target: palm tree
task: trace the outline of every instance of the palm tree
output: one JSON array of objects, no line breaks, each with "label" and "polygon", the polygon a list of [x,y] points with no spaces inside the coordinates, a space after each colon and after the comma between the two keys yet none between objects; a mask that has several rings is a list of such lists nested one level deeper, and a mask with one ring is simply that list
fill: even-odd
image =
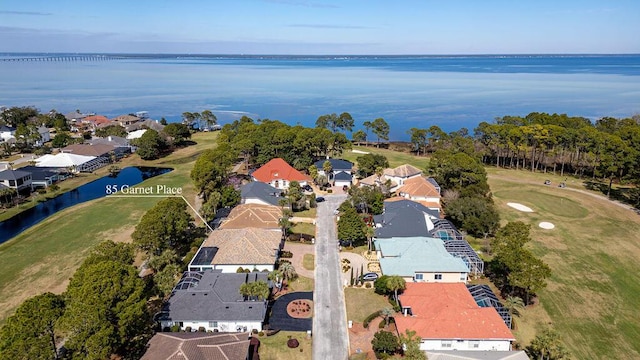
[{"label": "palm tree", "polygon": [[279,269],[283,276],[283,279],[287,281],[287,282],[292,279],[295,279],[297,276],[295,269],[291,263],[287,262],[284,262],[280,264]]},{"label": "palm tree", "polygon": [[380,311],[380,315],[382,315],[383,316],[385,321],[385,325],[388,326],[390,317],[392,317],[395,313],[395,311],[390,307],[386,307],[381,310]]},{"label": "palm tree", "polygon": [[368,240],[368,250],[369,252],[372,251],[372,240],[375,235],[375,230],[373,226],[366,226],[366,231],[365,229],[366,234],[365,234]]},{"label": "palm tree", "polygon": [[282,272],[279,270],[272,270],[268,275],[268,279],[274,282],[275,285],[278,290],[279,291],[282,285],[281,280],[283,276]]},{"label": "palm tree", "polygon": [[505,299],[504,306],[508,311],[512,317],[512,321],[511,325],[512,329],[514,324],[513,316],[515,316],[519,317],[521,314],[520,310],[524,310],[525,309],[525,305],[523,301],[520,297],[514,296],[509,296]]},{"label": "palm tree", "polygon": [[387,279],[387,289],[394,292],[396,303],[399,308],[398,290],[404,290],[406,286],[406,282],[405,281],[402,277],[395,275],[391,276]]}]

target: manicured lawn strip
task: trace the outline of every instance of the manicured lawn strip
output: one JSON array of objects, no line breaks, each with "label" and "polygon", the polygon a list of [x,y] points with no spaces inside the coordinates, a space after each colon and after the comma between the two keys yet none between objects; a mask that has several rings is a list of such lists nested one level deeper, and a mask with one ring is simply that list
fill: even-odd
[{"label": "manicured lawn strip", "polygon": [[[113,239],[120,241],[130,241],[130,234],[144,213],[160,200],[160,198],[103,198],[69,208],[47,219],[0,246],[0,261],[3,270],[0,274],[0,324],[4,321],[24,299],[46,291],[59,293],[65,290],[67,282],[92,247],[104,240]],[[134,155],[124,160],[120,167],[139,165],[152,166],[165,166],[173,162],[174,171],[142,182],[143,186],[154,186],[159,184],[182,187],[189,202],[194,203],[196,192],[189,175],[193,164],[182,162],[186,158],[190,158],[207,147],[214,146],[217,133],[204,133],[194,136],[199,145],[181,149],[162,159],[146,162]]]},{"label": "manicured lawn strip", "polygon": [[298,277],[294,280],[288,283],[288,286],[291,291],[313,291],[314,289],[314,281],[313,279],[298,275]]},{"label": "manicured lawn strip", "polygon": [[[356,150],[365,151],[370,153],[383,155],[388,159],[390,167],[396,167],[405,164],[410,164],[422,170],[424,170],[428,164],[429,158],[425,156],[416,156],[412,154],[393,151],[385,149],[379,149],[374,147],[354,146],[353,149]],[[357,158],[364,155],[350,151],[345,151],[342,156],[342,158],[357,164]]]},{"label": "manicured lawn strip", "polygon": [[[536,331],[551,322],[561,335],[563,341],[575,358],[640,358],[640,325],[637,320],[637,295],[640,291],[640,277],[635,276],[640,269],[636,259],[640,256],[640,218],[635,214],[608,201],[566,189],[543,185],[544,178],[554,178],[549,174],[532,174],[526,171],[509,171],[498,169],[489,169],[489,182],[503,221],[519,220],[532,225],[530,249],[552,267],[552,276],[548,281],[548,287],[539,293],[540,304],[528,308],[520,319],[516,319],[518,327],[515,334],[519,342],[526,346],[533,337]],[[532,208],[534,213],[523,213],[506,206],[506,202],[520,202]],[[556,229],[544,230],[537,226],[540,221],[554,222]],[[570,179],[576,188],[580,188],[578,179]]]},{"label": "manicured lawn strip", "polygon": [[304,254],[303,259],[303,267],[308,270],[314,270],[315,268],[315,258],[313,254]]},{"label": "manicured lawn strip", "polygon": [[[307,339],[307,334],[304,332],[281,331],[274,335],[258,337],[261,343],[259,348],[260,360],[312,360],[312,343],[311,339]],[[291,348],[287,347],[287,341],[289,340],[289,336],[298,340],[300,345],[298,348]]]},{"label": "manicured lawn strip", "polygon": [[317,216],[317,208],[312,208],[302,211],[298,212],[294,212],[293,215],[295,217],[299,217],[316,218]]},{"label": "manicured lawn strip", "polygon": [[369,315],[386,307],[391,307],[391,306],[386,297],[375,293],[373,289],[359,288],[345,288],[344,290],[347,315],[347,320],[350,320],[361,323]]},{"label": "manicured lawn strip", "polygon": [[311,236],[315,236],[316,232],[316,227],[314,224],[308,223],[298,222],[300,223],[295,223],[291,229],[291,233],[295,233],[306,234]]}]

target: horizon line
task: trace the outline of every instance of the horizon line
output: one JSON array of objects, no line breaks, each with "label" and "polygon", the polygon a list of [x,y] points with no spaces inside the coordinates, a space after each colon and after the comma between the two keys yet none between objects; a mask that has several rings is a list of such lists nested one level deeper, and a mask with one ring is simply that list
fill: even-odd
[{"label": "horizon line", "polygon": [[401,54],[329,54],[280,54],[276,53],[272,54],[264,53],[265,54],[239,53],[201,53],[179,52],[80,52],[58,52],[36,51],[19,52],[5,51],[0,54],[38,54],[67,55],[71,54],[78,55],[157,55],[172,56],[170,55],[192,56],[260,56],[283,57],[289,56],[292,57],[444,57],[454,57],[509,56],[640,56],[640,53],[600,53],[596,52],[574,53],[482,53],[420,54],[413,53]]}]

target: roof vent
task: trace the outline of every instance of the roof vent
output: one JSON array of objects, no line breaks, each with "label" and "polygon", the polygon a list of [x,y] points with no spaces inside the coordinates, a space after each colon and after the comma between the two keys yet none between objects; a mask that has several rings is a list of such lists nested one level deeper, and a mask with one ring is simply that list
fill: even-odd
[{"label": "roof vent", "polygon": [[225,306],[225,309],[229,309],[229,306]]},{"label": "roof vent", "polygon": [[247,308],[251,309],[254,307],[250,306]]}]

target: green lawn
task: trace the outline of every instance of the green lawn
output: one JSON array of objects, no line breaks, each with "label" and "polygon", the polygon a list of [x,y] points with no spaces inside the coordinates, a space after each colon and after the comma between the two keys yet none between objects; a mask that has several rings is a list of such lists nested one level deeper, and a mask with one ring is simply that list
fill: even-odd
[{"label": "green lawn", "polygon": [[296,212],[295,213],[294,211],[293,216],[298,217],[317,218],[317,208],[313,208],[302,211]]},{"label": "green lawn", "polygon": [[[59,293],[64,292],[69,279],[93,246],[104,240],[111,239],[115,241],[130,241],[130,234],[144,213],[160,200],[159,198],[102,198],[66,209],[38,224],[0,246],[0,261],[3,270],[0,274],[0,324],[27,298],[48,291]],[[190,171],[197,154],[207,147],[214,146],[217,133],[202,133],[195,136],[197,145],[181,149],[162,159],[147,162],[134,155],[121,162],[122,167],[133,165],[162,166],[172,166],[174,171],[145,181],[142,185],[152,185],[163,184],[174,187],[182,186],[186,197],[193,205],[196,191],[189,178]]]},{"label": "green lawn", "polygon": [[303,267],[308,270],[314,270],[315,268],[315,258],[313,254],[304,254],[303,259]]},{"label": "green lawn", "polygon": [[289,289],[292,291],[313,291],[314,289],[314,281],[313,279],[302,276],[299,275],[295,280],[288,283]]},{"label": "green lawn", "polygon": [[[428,166],[429,158],[425,156],[416,156],[412,154],[399,152],[385,149],[379,149],[374,147],[354,146],[353,149],[356,150],[369,152],[371,153],[384,155],[388,160],[391,167],[396,167],[405,164],[410,164],[418,168],[423,170]],[[357,158],[364,154],[356,153],[349,151],[345,151],[342,156],[342,158],[357,164]]]},{"label": "green lawn", "polygon": [[347,319],[356,322],[363,322],[367,316],[386,307],[391,307],[386,297],[375,293],[373,289],[359,288],[345,288],[344,291],[347,315]]},{"label": "green lawn", "polygon": [[[532,174],[526,171],[490,169],[490,185],[503,221],[519,220],[531,225],[533,242],[528,246],[552,268],[552,275],[548,282],[548,287],[539,293],[539,305],[531,306],[525,311],[521,319],[517,319],[518,329],[515,333],[521,343],[526,346],[539,328],[550,323],[558,330],[574,358],[599,358],[632,359],[640,358],[640,326],[637,309],[640,279],[637,275],[640,270],[637,260],[640,255],[640,217],[629,210],[602,199],[567,189],[543,185],[540,180],[552,176],[548,174]],[[532,208],[534,213],[523,213],[507,206],[506,202],[519,202]],[[552,222],[556,227],[552,230],[544,230],[537,226],[542,221]],[[579,188],[579,180],[572,179],[575,189]]]},{"label": "green lawn", "polygon": [[289,232],[294,233],[306,234],[311,236],[315,236],[316,232],[316,227],[314,224],[301,222],[299,223],[295,223]]},{"label": "green lawn", "polygon": [[[306,332],[299,332],[281,331],[276,334],[271,336],[266,336],[258,337],[261,343],[259,348],[260,360],[312,360],[312,340],[307,338]],[[294,338],[298,340],[300,345],[298,348],[288,348],[287,345],[288,338]]]}]

